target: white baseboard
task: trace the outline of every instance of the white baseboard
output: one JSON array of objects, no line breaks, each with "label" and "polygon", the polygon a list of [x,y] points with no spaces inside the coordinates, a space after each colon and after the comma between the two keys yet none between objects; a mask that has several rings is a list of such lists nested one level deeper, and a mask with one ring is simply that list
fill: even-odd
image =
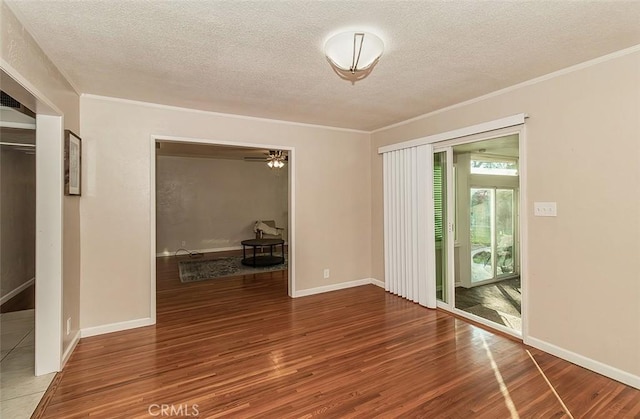
[{"label": "white baseboard", "polygon": [[[216,252],[230,251],[235,250],[241,250],[244,248],[241,246],[233,246],[229,247],[218,248],[198,249],[187,249],[191,252],[207,253]],[[156,257],[175,256],[176,250],[172,251],[168,251],[156,253]],[[186,254],[187,253],[181,252],[180,255]]]},{"label": "white baseboard", "polygon": [[293,292],[293,298],[308,296],[338,290],[354,287],[365,285],[373,284],[379,286],[381,283],[383,288],[385,284],[381,282],[372,278],[365,278],[363,279],[345,282],[324,286],[302,290]]},{"label": "white baseboard", "polygon": [[155,324],[154,320],[150,318],[143,318],[139,319],[121,322],[91,327],[81,329],[81,338],[105,334],[115,332],[122,331],[145,326],[149,326]]},{"label": "white baseboard", "polygon": [[[81,328],[79,337],[82,338],[137,328],[155,324],[154,320],[150,318],[143,318],[141,319],[133,320],[97,326],[85,328]],[[359,286],[372,284],[384,288],[384,283],[378,280],[371,278],[366,278],[358,280],[335,284],[298,291],[294,293],[293,298],[300,297]],[[65,351],[65,356],[70,356],[71,351],[67,355]],[[78,343],[76,341],[73,346]]]},{"label": "white baseboard", "polygon": [[27,288],[35,283],[35,278],[31,278],[31,279],[1,297],[0,298],[0,305],[3,304]]},{"label": "white baseboard", "polygon": [[378,280],[374,278],[370,278],[370,282],[373,285],[375,285],[384,289],[385,287],[385,282]]},{"label": "white baseboard", "polygon": [[75,348],[80,340],[81,333],[78,329],[74,335],[70,344],[65,351],[62,356],[61,369],[62,370],[66,364],[72,353]]},{"label": "white baseboard", "polygon": [[620,382],[635,388],[640,389],[640,377],[611,366],[559,347],[536,338],[528,337],[523,341],[526,344],[563,359],[612,379]]}]

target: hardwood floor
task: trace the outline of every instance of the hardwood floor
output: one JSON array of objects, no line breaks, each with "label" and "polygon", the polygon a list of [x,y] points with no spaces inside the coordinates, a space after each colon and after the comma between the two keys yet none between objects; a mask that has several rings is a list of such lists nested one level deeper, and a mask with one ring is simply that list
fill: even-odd
[{"label": "hardwood floor", "polygon": [[175,258],[158,258],[157,325],[138,329],[83,339],[46,397],[49,402],[38,411],[45,418],[87,417],[112,418],[162,417],[162,404],[183,416],[287,418],[312,417],[448,417],[452,418],[569,417],[528,354],[532,354],[574,417],[638,417],[640,413],[640,392],[559,359],[456,319],[444,312],[425,309],[370,285],[296,299],[286,297],[286,272],[280,272],[183,284],[178,281]]}]

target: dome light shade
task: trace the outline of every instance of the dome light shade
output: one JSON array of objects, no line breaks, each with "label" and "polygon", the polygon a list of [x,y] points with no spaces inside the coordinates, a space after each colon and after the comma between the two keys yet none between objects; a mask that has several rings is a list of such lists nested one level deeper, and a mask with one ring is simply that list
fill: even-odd
[{"label": "dome light shade", "polygon": [[326,42],[324,48],[325,55],[335,72],[342,78],[354,82],[368,76],[373,68],[376,64],[384,51],[384,44],[382,40],[374,34],[367,32],[343,32],[330,37]]}]

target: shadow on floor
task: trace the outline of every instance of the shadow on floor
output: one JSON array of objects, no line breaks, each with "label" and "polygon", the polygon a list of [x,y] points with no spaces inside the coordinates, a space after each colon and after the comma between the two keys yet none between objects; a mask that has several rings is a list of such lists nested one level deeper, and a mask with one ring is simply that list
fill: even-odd
[{"label": "shadow on floor", "polygon": [[455,303],[457,308],[475,315],[516,330],[521,331],[521,284],[519,276],[518,278],[508,279],[494,283],[470,288],[456,287]]}]

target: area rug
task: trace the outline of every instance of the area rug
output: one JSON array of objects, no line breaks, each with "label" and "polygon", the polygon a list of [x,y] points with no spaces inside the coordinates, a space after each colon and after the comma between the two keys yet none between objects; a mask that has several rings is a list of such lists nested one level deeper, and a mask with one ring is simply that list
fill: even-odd
[{"label": "area rug", "polygon": [[253,267],[242,265],[241,261],[243,257],[239,256],[222,257],[208,260],[187,260],[179,262],[179,276],[181,282],[186,283],[233,276],[251,275],[266,272],[287,270],[288,264],[288,258],[285,254],[285,263],[276,265],[261,267]]}]

